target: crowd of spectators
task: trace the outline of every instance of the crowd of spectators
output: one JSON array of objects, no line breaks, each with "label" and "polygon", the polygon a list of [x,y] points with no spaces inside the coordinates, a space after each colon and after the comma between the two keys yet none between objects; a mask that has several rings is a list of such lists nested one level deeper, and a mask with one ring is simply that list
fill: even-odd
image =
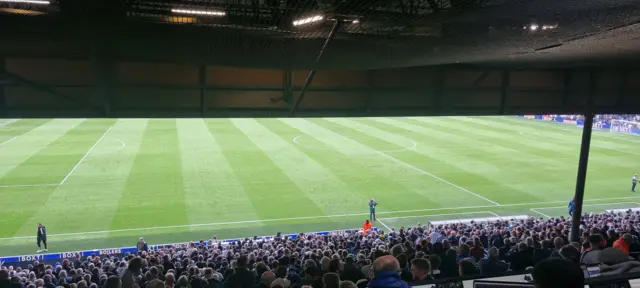
[{"label": "crowd of spectators", "polygon": [[[594,117],[594,122],[600,122],[608,124],[611,124],[612,120],[619,120],[635,122],[640,122],[640,115],[636,114],[596,114]],[[564,119],[573,120],[577,121],[584,120],[584,115],[546,115],[553,118],[557,117],[561,117]]]},{"label": "crowd of spectators", "polygon": [[[599,266],[603,276],[640,271],[640,263],[629,257],[640,251],[639,235],[640,213],[628,211],[623,213],[584,214],[581,223],[582,237],[580,242],[569,242],[570,219],[563,218],[516,220],[487,223],[452,224],[436,226],[417,225],[379,234],[374,231],[335,232],[328,235],[301,234],[294,239],[287,237],[276,237],[268,241],[251,238],[224,244],[214,238],[208,242],[192,243],[183,248],[173,247],[152,251],[147,244],[139,243],[141,251],[136,255],[89,256],[64,259],[57,263],[36,262],[26,267],[1,267],[0,274],[0,287],[47,288],[121,288],[145,287],[154,288],[271,288],[308,287],[319,288],[392,287],[401,288],[417,281],[436,280],[461,276],[497,276],[509,271],[524,271],[535,268],[533,276],[537,282],[546,283],[561,273],[565,276],[553,281],[574,281],[561,284],[565,287],[579,286],[582,275],[579,264]],[[441,287],[463,287],[459,279],[437,285]]]}]

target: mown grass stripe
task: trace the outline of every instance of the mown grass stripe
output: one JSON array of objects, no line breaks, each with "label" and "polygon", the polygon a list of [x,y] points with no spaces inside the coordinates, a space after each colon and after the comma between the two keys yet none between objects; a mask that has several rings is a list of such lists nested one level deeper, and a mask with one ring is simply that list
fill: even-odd
[{"label": "mown grass stripe", "polygon": [[[564,145],[573,145],[580,146],[581,136],[582,130],[575,125],[561,124],[553,122],[528,119],[520,119],[513,117],[515,119],[501,118],[491,118],[481,119],[486,123],[492,123],[500,127],[515,130],[520,129],[521,132],[527,131],[534,136],[537,130],[536,127],[545,127],[547,132],[546,136],[550,139],[560,142],[564,142]],[[625,156],[634,155],[640,155],[640,152],[634,151],[636,147],[633,142],[629,143],[617,140],[610,136],[611,132],[594,130],[591,144],[593,150],[605,150],[615,155]],[[522,121],[531,121],[531,125],[516,125]],[[567,136],[571,137],[572,141],[566,141]]]},{"label": "mown grass stripe", "polygon": [[[411,209],[430,207],[440,207],[438,203],[433,202],[427,197],[418,192],[418,188],[404,181],[396,181],[399,174],[391,174],[387,172],[383,172],[383,168],[388,166],[378,161],[370,161],[372,156],[357,156],[346,154],[334,149],[317,139],[313,135],[323,139],[328,139],[320,133],[304,134],[305,130],[310,133],[315,130],[307,129],[301,130],[287,124],[290,119],[258,119],[260,123],[277,135],[284,141],[291,141],[298,136],[303,145],[296,144],[295,148],[304,153],[310,158],[327,168],[347,186],[349,190],[360,195],[364,202],[358,203],[354,207],[350,207],[349,211],[367,210],[366,201],[373,198],[384,204],[380,206],[380,211]],[[416,199],[408,203],[404,199]],[[332,191],[328,195],[336,195]],[[336,197],[338,201],[342,198]]]},{"label": "mown grass stripe", "polygon": [[[427,171],[439,171],[435,175],[463,187],[475,193],[492,200],[500,198],[500,193],[508,191],[512,194],[515,187],[506,186],[501,179],[498,168],[494,165],[487,165],[487,161],[478,160],[483,154],[473,153],[474,157],[462,158],[457,155],[442,149],[436,151],[428,144],[432,139],[426,141],[413,135],[418,145],[415,149],[393,156],[399,160],[410,163]],[[373,123],[372,125],[366,125],[350,119],[337,119],[332,121],[352,130],[356,133],[365,133],[372,139],[367,141],[380,141],[395,142],[399,145],[406,143],[408,138],[400,135],[407,134],[406,130],[386,125]],[[483,201],[477,197],[469,198],[470,193],[457,189],[452,192],[460,197],[460,201],[468,200]],[[524,193],[518,193],[527,201],[539,201],[540,198]],[[459,153],[464,151],[455,150]]]},{"label": "mown grass stripe", "polygon": [[[2,178],[2,185],[58,183],[64,178],[86,152],[105,131],[97,130],[85,131],[84,129],[90,126],[89,122],[80,120],[80,122],[75,122],[69,123],[65,126],[61,125],[60,129],[72,128],[41,149]],[[27,214],[23,214],[21,219],[17,219],[12,225],[14,229],[12,233],[22,235],[26,233],[33,233],[33,225],[39,221],[43,222],[49,217],[47,213],[50,208],[47,204],[49,199],[58,186],[47,186],[45,187],[34,187],[46,189],[34,189],[39,192],[37,195],[29,195],[34,202],[33,206],[38,208],[31,211]]]},{"label": "mown grass stripe", "polygon": [[294,184],[278,166],[266,155],[269,151],[264,151],[258,147],[240,130],[228,120],[224,119],[207,120],[207,126],[218,142],[230,166],[234,170],[255,210],[256,214],[262,219],[273,218],[286,218],[295,215],[300,216],[321,215],[323,211]]},{"label": "mown grass stripe", "polygon": [[[113,123],[111,131],[93,150],[77,168],[66,184],[55,187],[43,206],[38,212],[21,231],[27,235],[33,235],[33,222],[45,222],[51,233],[67,233],[80,230],[87,231],[94,229],[103,230],[110,229],[111,223],[117,209],[118,202],[121,196],[141,139],[147,120],[141,119],[123,119]],[[125,141],[128,145],[119,150],[114,150],[121,146],[115,139]],[[100,120],[87,120],[87,126],[93,123]],[[55,218],[50,215],[61,215]],[[69,211],[74,211],[70,215]]]},{"label": "mown grass stripe", "polygon": [[177,124],[179,139],[184,194],[190,223],[196,224],[201,223],[208,223],[215,219],[231,219],[238,221],[258,218],[252,205],[233,169],[229,165],[216,140],[208,128],[203,119],[178,119]]},{"label": "mown grass stripe", "polygon": [[[85,120],[82,119],[74,119],[70,120],[55,120],[35,128],[21,135],[10,143],[1,147],[1,151],[3,156],[0,162],[0,185],[11,184],[34,184],[34,182],[21,182],[13,181],[12,177],[24,177],[24,175],[8,175],[15,169],[20,166],[23,162],[27,161],[32,157],[37,154],[59,138],[63,136],[79,124]],[[35,177],[35,184],[42,183],[39,178]],[[36,171],[36,177],[38,172],[50,172],[47,170],[45,171]],[[60,182],[61,178],[58,178],[54,183]]]},{"label": "mown grass stripe", "polygon": [[126,186],[118,203],[118,208],[116,214],[111,223],[111,229],[119,229],[131,227],[145,227],[163,225],[176,225],[188,223],[187,209],[184,197],[177,131],[175,119],[154,119],[149,121],[144,131],[142,141],[127,180]]},{"label": "mown grass stripe", "polygon": [[[375,120],[361,120],[375,126],[376,122],[406,130],[425,137],[435,138],[450,150],[461,151],[473,154],[474,161],[480,161],[490,164],[498,169],[494,173],[484,172],[486,176],[494,179],[498,177],[505,186],[511,187],[516,191],[528,193],[539,198],[541,193],[555,194],[570,191],[574,185],[568,177],[568,173],[572,171],[566,169],[566,162],[548,160],[555,154],[550,153],[543,157],[517,150],[518,147],[509,148],[502,145],[500,140],[484,137],[485,130],[473,129],[475,133],[457,133],[453,124],[444,126],[432,125],[420,125],[425,123],[409,119],[396,120],[392,119],[377,119]],[[468,163],[463,158],[456,161]],[[542,165],[545,169],[538,169]],[[531,185],[531,180],[535,184]]]},{"label": "mown grass stripe", "polygon": [[304,194],[323,210],[326,215],[343,213],[359,206],[364,206],[368,200],[351,191],[349,187],[338,178],[329,170],[305,154],[296,149],[291,141],[285,141],[259,123],[254,119],[235,119],[231,122],[247,135],[256,147],[260,148],[283,173],[297,185]]}]

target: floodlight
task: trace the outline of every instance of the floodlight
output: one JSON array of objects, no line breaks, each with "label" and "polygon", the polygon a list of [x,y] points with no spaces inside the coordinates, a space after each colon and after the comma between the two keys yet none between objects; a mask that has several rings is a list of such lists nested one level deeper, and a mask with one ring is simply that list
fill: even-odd
[{"label": "floodlight", "polygon": [[32,4],[47,5],[51,3],[49,1],[31,0],[0,0],[0,3],[4,2],[5,3],[9,3],[28,4]]},{"label": "floodlight", "polygon": [[317,16],[313,16],[305,18],[304,18],[294,21],[293,20],[293,25],[296,26],[298,26],[321,21],[325,18],[324,17],[323,15],[315,15]]},{"label": "floodlight", "polygon": [[351,22],[354,24],[356,24],[360,22],[358,19],[356,19]]},{"label": "floodlight", "polygon": [[535,31],[538,30],[539,26],[536,24],[531,24],[529,27],[529,28],[531,31]]},{"label": "floodlight", "polygon": [[181,14],[197,15],[212,16],[224,16],[227,14],[226,13],[222,11],[204,10],[197,10],[177,9],[172,9],[171,11],[172,13]]}]

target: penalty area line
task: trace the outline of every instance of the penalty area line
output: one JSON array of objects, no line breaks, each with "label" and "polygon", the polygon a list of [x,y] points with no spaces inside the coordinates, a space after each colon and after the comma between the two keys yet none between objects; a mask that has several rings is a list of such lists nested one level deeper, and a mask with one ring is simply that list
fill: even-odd
[{"label": "penalty area line", "polygon": [[390,232],[393,230],[382,221],[379,219],[375,220],[380,223],[382,225]]},{"label": "penalty area line", "polygon": [[7,137],[4,139],[8,139],[2,142],[0,142],[0,146],[4,145],[4,144],[8,143],[17,138],[17,137],[15,136],[11,137]]},{"label": "penalty area line", "polygon": [[538,211],[534,208],[529,209],[533,212],[548,218],[554,218],[548,215]]},{"label": "penalty area line", "polygon": [[65,184],[66,181],[84,160],[92,151],[106,136],[112,128],[113,127],[109,127],[104,133],[94,144],[85,154],[71,170],[66,176],[60,183],[60,185]]}]

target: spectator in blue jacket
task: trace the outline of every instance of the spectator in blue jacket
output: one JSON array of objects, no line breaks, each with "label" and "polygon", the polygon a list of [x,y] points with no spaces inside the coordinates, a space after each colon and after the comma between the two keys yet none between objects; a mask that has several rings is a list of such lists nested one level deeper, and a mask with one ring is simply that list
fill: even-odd
[{"label": "spectator in blue jacket", "polygon": [[388,255],[377,258],[375,261],[372,268],[373,270],[373,279],[369,281],[368,287],[375,288],[409,288],[408,284],[400,279],[400,275],[398,271],[400,270],[400,266],[398,261],[395,257]]},{"label": "spectator in blue jacket", "polygon": [[573,198],[569,201],[568,208],[569,212],[568,210],[570,216],[573,216],[573,212],[575,208],[575,197]]}]

